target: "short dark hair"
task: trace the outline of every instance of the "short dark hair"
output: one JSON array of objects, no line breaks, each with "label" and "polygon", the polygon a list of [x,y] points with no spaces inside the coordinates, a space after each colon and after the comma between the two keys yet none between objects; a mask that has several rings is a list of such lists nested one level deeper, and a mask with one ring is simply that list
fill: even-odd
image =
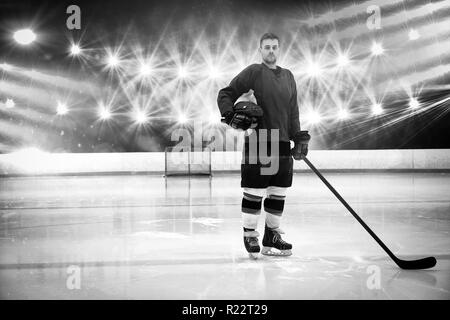
[{"label": "short dark hair", "polygon": [[278,36],[273,33],[267,33],[263,34],[263,35],[260,40],[260,48],[262,45],[263,40],[270,39],[274,39],[278,40],[279,45],[280,44],[280,40]]}]

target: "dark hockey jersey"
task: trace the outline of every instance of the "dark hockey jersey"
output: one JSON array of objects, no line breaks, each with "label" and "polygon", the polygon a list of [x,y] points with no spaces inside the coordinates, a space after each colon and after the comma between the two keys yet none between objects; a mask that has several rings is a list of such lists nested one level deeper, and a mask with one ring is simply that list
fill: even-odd
[{"label": "dark hockey jersey", "polygon": [[287,69],[279,67],[271,69],[262,63],[260,64],[252,64],[239,73],[230,83],[228,87],[221,89],[218,94],[218,105],[222,115],[228,111],[232,111],[235,101],[243,94],[252,89],[258,105],[263,109],[264,115],[256,130],[261,129],[279,129],[279,141],[286,141],[292,140],[296,132],[300,131],[299,112],[297,100],[297,93],[295,80],[293,74]]}]

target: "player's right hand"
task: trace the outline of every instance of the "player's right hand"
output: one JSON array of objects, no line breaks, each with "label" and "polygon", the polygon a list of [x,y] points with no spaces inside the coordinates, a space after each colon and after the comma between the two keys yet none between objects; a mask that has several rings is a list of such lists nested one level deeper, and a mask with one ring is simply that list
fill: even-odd
[{"label": "player's right hand", "polygon": [[231,112],[229,113],[227,112],[222,118],[222,122],[223,122],[231,126],[232,128],[237,129],[246,130],[252,127],[255,123],[255,119],[244,114],[240,113]]}]

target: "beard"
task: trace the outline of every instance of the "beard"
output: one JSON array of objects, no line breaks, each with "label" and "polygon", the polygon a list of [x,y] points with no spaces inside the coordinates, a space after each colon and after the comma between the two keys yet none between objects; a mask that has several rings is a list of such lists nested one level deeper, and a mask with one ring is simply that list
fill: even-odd
[{"label": "beard", "polygon": [[263,58],[263,61],[267,63],[268,64],[275,64],[277,59],[276,59],[275,55],[267,55],[267,56]]}]

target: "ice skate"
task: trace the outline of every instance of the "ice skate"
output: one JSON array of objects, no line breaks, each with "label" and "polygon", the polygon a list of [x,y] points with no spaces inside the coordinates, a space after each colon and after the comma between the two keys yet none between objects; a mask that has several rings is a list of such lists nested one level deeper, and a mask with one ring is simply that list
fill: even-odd
[{"label": "ice skate", "polygon": [[289,256],[292,254],[291,249],[292,249],[292,245],[282,240],[281,235],[285,233],[279,228],[273,229],[268,228],[266,224],[265,231],[262,243],[263,247],[261,253],[265,255],[274,256]]},{"label": "ice skate", "polygon": [[258,240],[259,234],[257,231],[244,231],[244,244],[247,251],[249,253],[249,257],[253,259],[257,259],[260,251],[260,248]]}]

